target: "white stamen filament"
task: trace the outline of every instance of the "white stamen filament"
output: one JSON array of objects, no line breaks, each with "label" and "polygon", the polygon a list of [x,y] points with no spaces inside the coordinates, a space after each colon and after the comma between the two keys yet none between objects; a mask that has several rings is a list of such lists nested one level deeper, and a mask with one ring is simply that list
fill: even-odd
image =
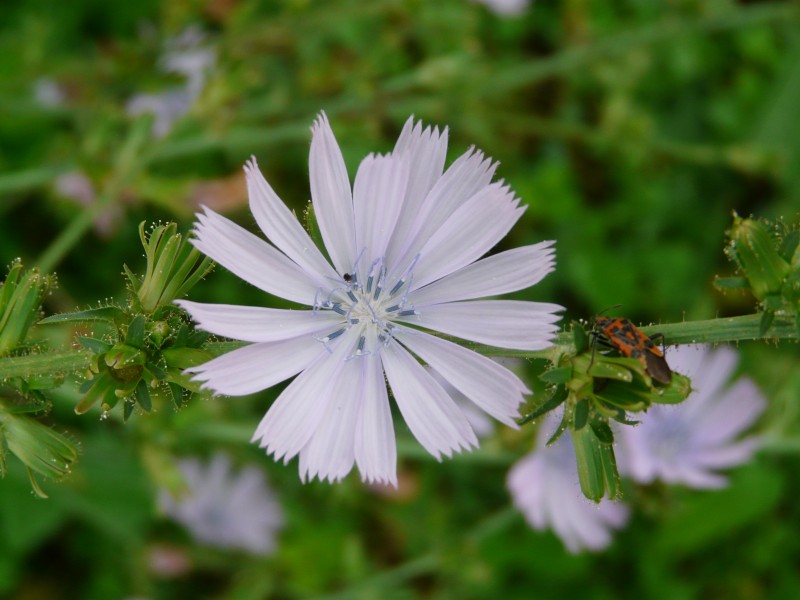
[{"label": "white stamen filament", "polygon": [[408,296],[413,275],[412,270],[419,257],[416,257],[388,293],[384,286],[387,276],[387,270],[382,257],[373,261],[366,275],[366,285],[360,284],[357,273],[358,263],[364,256],[363,250],[352,269],[328,291],[322,288],[316,291],[313,309],[315,314],[322,310],[330,310],[344,317],[344,322],[340,328],[323,338],[316,338],[330,351],[328,344],[354,326],[360,327],[356,350],[346,360],[375,353],[392,339],[393,324],[392,319],[420,314],[414,307],[408,305]]}]

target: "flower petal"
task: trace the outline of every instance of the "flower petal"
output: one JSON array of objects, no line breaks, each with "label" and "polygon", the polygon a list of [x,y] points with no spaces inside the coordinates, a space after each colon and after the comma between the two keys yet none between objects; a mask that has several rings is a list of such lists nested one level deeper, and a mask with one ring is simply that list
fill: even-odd
[{"label": "flower petal", "polygon": [[431,236],[451,215],[460,206],[490,183],[497,165],[478,151],[471,149],[455,161],[439,179],[427,195],[416,215],[406,212],[407,218],[414,219],[405,240],[398,239],[397,245],[392,248],[391,256],[396,258],[387,266],[391,272],[410,263]]},{"label": "flower petal", "polygon": [[321,285],[330,284],[330,279],[338,280],[338,276],[324,257],[296,217],[274,192],[261,173],[253,156],[244,166],[246,176],[250,208],[259,226],[272,243],[306,272],[313,274]]},{"label": "flower petal", "polygon": [[266,389],[291,377],[306,368],[317,357],[325,353],[320,343],[308,335],[276,342],[257,343],[231,351],[201,365],[186,370],[195,374],[194,380],[205,382],[202,387],[211,389],[216,393],[234,396],[246,395]]},{"label": "flower petal", "polygon": [[440,461],[442,453],[450,458],[452,453],[478,446],[478,441],[465,416],[441,387],[423,367],[404,349],[395,341],[383,347],[380,354],[386,375],[401,413],[412,433],[426,450]]},{"label": "flower petal", "polygon": [[355,459],[363,480],[370,483],[382,483],[397,486],[396,464],[397,460],[396,444],[391,412],[381,362],[376,356],[364,356],[357,361],[361,366],[361,411],[358,416],[355,434]]},{"label": "flower petal", "polygon": [[361,408],[363,396],[357,392],[363,389],[359,360],[345,361],[338,376],[331,381],[330,398],[324,415],[306,446],[300,451],[299,466],[300,476],[304,483],[319,476],[320,481],[327,480],[333,483],[342,479],[351,471],[354,463],[354,447],[356,424]]},{"label": "flower petal", "polygon": [[309,167],[311,194],[315,215],[324,241],[330,257],[337,271],[341,274],[350,271],[357,257],[352,196],[349,180],[343,157],[325,114],[321,112],[312,129],[312,140],[309,159]]},{"label": "flower petal", "polygon": [[419,315],[403,318],[404,321],[468,340],[499,347],[527,350],[539,350],[549,347],[558,327],[555,323],[561,318],[554,313],[564,308],[555,304],[507,300],[487,300],[440,304],[426,307],[419,311]]},{"label": "flower petal", "polygon": [[283,458],[285,464],[301,451],[313,436],[326,413],[328,405],[334,399],[331,390],[336,386],[347,356],[355,340],[355,330],[351,329],[339,338],[339,343],[335,344],[331,352],[322,351],[280,395],[269,409],[259,425],[252,439],[258,442],[260,447],[265,448],[268,454],[274,454],[276,460]]},{"label": "flower petal", "polygon": [[360,164],[354,184],[353,199],[355,217],[356,247],[359,254],[365,250],[365,256],[359,263],[360,276],[365,280],[372,260],[383,257],[404,203],[408,181],[408,167],[402,159],[392,156],[379,156],[369,155]]},{"label": "flower petal", "polygon": [[190,242],[202,252],[247,282],[270,294],[306,305],[312,305],[320,285],[292,261],[269,244],[238,225],[207,208],[205,214],[197,214],[198,221],[195,226],[195,238]]},{"label": "flower petal", "polygon": [[762,444],[762,440],[756,437],[751,436],[739,442],[711,447],[703,450],[701,455],[697,456],[697,464],[705,468],[720,469],[732,467],[747,462]]},{"label": "flower petal", "polygon": [[429,192],[442,175],[445,162],[448,142],[448,133],[446,128],[440,135],[438,128],[427,127],[423,131],[421,122],[415,123],[412,115],[406,122],[393,151],[392,155],[402,159],[409,167],[410,176],[403,207],[403,214],[409,218],[402,218],[397,222],[394,234],[386,251],[387,264],[393,264],[399,251],[403,249],[408,241],[415,222],[414,216],[418,215]]},{"label": "flower petal", "polygon": [[272,342],[305,335],[319,334],[323,332],[332,333],[344,320],[341,316],[329,311],[289,310],[221,304],[207,304],[178,299],[176,303],[189,313],[201,329],[220,336],[251,342]]},{"label": "flower petal", "polygon": [[704,431],[702,438],[703,443],[708,445],[723,443],[736,437],[753,424],[766,408],[766,402],[761,392],[755,384],[749,379],[740,379],[729,388],[719,392],[715,403],[708,402],[704,413],[697,416],[695,423],[698,431]]},{"label": "flower petal", "polygon": [[464,347],[420,331],[398,326],[393,333],[394,337],[436,371],[457,390],[494,418],[517,430],[518,426],[514,420],[518,416],[518,407],[524,400],[523,393],[530,393],[520,379],[510,371],[492,360]]},{"label": "flower petal", "polygon": [[548,241],[533,245],[510,250],[487,257],[464,267],[451,274],[412,292],[409,296],[409,302],[416,307],[432,304],[480,298],[508,293],[529,287],[537,283],[555,268],[553,241]]},{"label": "flower petal", "polygon": [[495,183],[483,189],[458,208],[452,214],[430,238],[420,251],[420,260],[414,271],[413,289],[419,288],[477,260],[503,239],[525,210],[508,187]]}]

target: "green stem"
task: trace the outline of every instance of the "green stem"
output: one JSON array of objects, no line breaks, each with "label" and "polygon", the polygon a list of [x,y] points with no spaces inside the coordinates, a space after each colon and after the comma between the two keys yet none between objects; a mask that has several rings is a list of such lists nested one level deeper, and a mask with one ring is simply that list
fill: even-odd
[{"label": "green stem", "polygon": [[[642,326],[638,328],[649,337],[661,333],[664,337],[664,344],[668,346],[676,345],[710,343],[726,343],[761,340],[766,341],[776,341],[782,339],[798,340],[798,331],[794,316],[776,316],[771,326],[763,337],[759,333],[761,314],[739,316],[677,323]],[[574,352],[573,334],[568,331],[558,333],[553,347],[539,351],[512,350],[476,344],[467,344],[471,349],[488,356],[496,356],[551,360],[562,353]]]},{"label": "green stem", "polygon": [[107,202],[99,202],[91,207],[87,207],[77,214],[67,226],[52,242],[37,260],[36,264],[43,273],[51,272],[79,241],[90,227],[101,210],[106,206]]},{"label": "green stem", "polygon": [[[762,315],[754,314],[735,317],[646,326],[639,327],[646,335],[663,334],[666,346],[699,343],[728,343],[752,340],[773,341],[783,339],[798,340],[798,334],[794,317],[776,316],[772,325],[764,337],[758,334]],[[28,377],[36,375],[57,374],[88,368],[91,355],[81,351],[58,351],[15,357],[0,358],[0,380],[11,377]],[[565,331],[558,334],[552,347],[539,351],[512,350],[471,343],[460,342],[483,355],[552,360],[562,353],[574,352],[572,332]],[[211,342],[203,348],[215,356],[245,346],[244,342]],[[237,439],[242,435],[242,431],[230,431],[225,434]],[[504,457],[488,457],[484,459],[489,462],[504,461]]]},{"label": "green stem", "polygon": [[771,341],[782,339],[798,339],[798,332],[794,316],[776,316],[773,323],[764,336],[759,335],[761,319],[761,314],[747,315],[678,323],[644,326],[640,328],[644,333],[651,336],[657,333],[663,334],[665,345],[675,345],[699,343],[726,343],[761,339]]},{"label": "green stem", "polygon": [[50,245],[35,263],[45,273],[52,271],[90,228],[96,216],[117,199],[129,180],[139,172],[143,165],[143,149],[150,138],[150,118],[143,118],[133,123],[127,138],[117,154],[113,173],[96,202],[79,213]]},{"label": "green stem", "polygon": [[82,351],[61,351],[59,352],[50,352],[20,356],[0,357],[0,380],[16,377],[25,379],[39,375],[58,374],[79,371],[89,368],[92,354]]}]

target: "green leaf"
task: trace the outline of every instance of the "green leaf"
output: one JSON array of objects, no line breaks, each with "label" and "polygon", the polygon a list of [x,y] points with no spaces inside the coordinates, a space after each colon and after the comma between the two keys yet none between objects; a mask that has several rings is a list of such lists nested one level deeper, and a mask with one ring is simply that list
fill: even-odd
[{"label": "green leaf", "polygon": [[147,384],[142,380],[140,380],[136,387],[136,400],[140,407],[146,412],[151,412],[152,408],[152,403]]},{"label": "green leaf", "polygon": [[[656,391],[652,388],[646,386],[639,380],[629,383],[610,380],[596,380],[595,389],[595,397],[600,400],[606,403],[620,408],[625,410],[636,411],[644,410],[650,406],[656,394],[661,393],[661,390]],[[601,387],[598,386],[599,381],[603,381],[605,385]]]},{"label": "green leaf", "polygon": [[182,347],[178,348],[172,347],[163,350],[162,354],[169,368],[178,368],[183,369],[196,366],[202,364],[211,360],[215,356],[204,350],[194,348]]},{"label": "green leaf", "polygon": [[166,380],[168,376],[167,372],[154,362],[150,361],[151,362],[147,362],[145,366],[146,370],[150,372],[155,380],[159,382]]},{"label": "green leaf", "polygon": [[749,289],[749,283],[746,277],[723,277],[717,276],[714,280],[714,285],[718,290],[722,291],[734,289]]},{"label": "green leaf", "polygon": [[633,375],[627,366],[612,362],[607,357],[603,357],[595,362],[589,369],[589,375],[596,378],[611,379],[627,382],[633,381]]},{"label": "green leaf", "polygon": [[573,338],[576,352],[574,353],[579,354],[588,349],[589,345],[589,338],[584,328],[579,322],[573,321],[572,325],[573,331]]},{"label": "green leaf", "polygon": [[599,502],[605,496],[614,499],[620,494],[619,478],[612,444],[601,443],[590,426],[577,431],[571,430],[575,451],[581,490],[586,497],[595,502]]},{"label": "green leaf", "polygon": [[96,338],[84,337],[78,337],[77,340],[79,344],[96,354],[101,354],[106,352],[111,349],[112,345]]},{"label": "green leaf", "polygon": [[541,405],[529,413],[517,420],[518,425],[524,425],[533,421],[543,415],[553,410],[562,404],[568,396],[568,392],[563,386],[559,386],[550,398]]},{"label": "green leaf", "polygon": [[602,443],[609,444],[613,444],[614,440],[613,432],[605,420],[598,418],[593,418],[591,422],[591,427],[598,440]]},{"label": "green leaf", "polygon": [[135,294],[137,293],[141,285],[141,279],[125,264],[123,264],[123,268],[124,272],[130,283],[131,291]]},{"label": "green leaf", "polygon": [[81,322],[102,321],[119,324],[124,318],[124,312],[119,308],[115,306],[105,306],[82,311],[53,315],[39,321],[39,324],[66,323],[71,322]]},{"label": "green leaf", "polygon": [[551,369],[541,374],[540,379],[546,383],[553,384],[566,384],[572,377],[573,373],[573,369],[570,365],[569,367],[563,367]]},{"label": "green leaf", "polygon": [[145,339],[145,317],[142,315],[137,315],[132,320],[128,327],[125,342],[128,345],[139,349],[143,348]]},{"label": "green leaf", "polygon": [[127,422],[134,410],[136,403],[131,399],[125,399],[123,403],[123,422]]},{"label": "green leaf", "polygon": [[788,262],[792,263],[796,252],[800,246],[800,230],[791,230],[784,238],[779,249],[779,253],[783,259]]},{"label": "green leaf", "polygon": [[104,407],[112,408],[116,403],[117,399],[115,395],[116,384],[109,372],[105,371],[93,380],[94,383],[89,388],[84,396],[75,408],[75,413],[79,415],[85,413],[90,410],[99,400]]},{"label": "green leaf", "polygon": [[573,423],[574,429],[579,430],[585,427],[588,421],[589,411],[589,400],[585,398],[577,402],[574,410]]},{"label": "green leaf", "polygon": [[171,393],[173,403],[176,409],[176,410],[183,407],[183,388],[179,385],[175,383],[169,382],[168,387]]},{"label": "green leaf", "polygon": [[561,436],[568,428],[568,423],[566,411],[565,412],[558,427],[548,440],[546,443],[546,446],[550,446],[557,442]]}]

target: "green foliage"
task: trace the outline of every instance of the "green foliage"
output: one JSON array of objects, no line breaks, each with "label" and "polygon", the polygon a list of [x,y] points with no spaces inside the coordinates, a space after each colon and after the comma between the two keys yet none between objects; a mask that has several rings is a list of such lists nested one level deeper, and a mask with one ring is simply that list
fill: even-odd
[{"label": "green foliage", "polygon": [[[240,164],[254,153],[278,194],[301,216],[308,202],[308,126],[321,108],[331,117],[351,174],[366,152],[390,150],[408,114],[451,129],[451,160],[473,143],[501,163],[498,172],[529,207],[503,247],[557,239],[557,271],[522,298],[562,303],[573,320],[619,302],[634,323],[659,322],[645,333],[664,332],[667,342],[718,341],[708,320],[752,311],[752,300],[735,280],[718,294],[708,284],[715,275],[731,272],[721,248],[732,211],[757,218],[794,218],[800,196],[798,110],[800,102],[800,15],[794,2],[536,3],[519,17],[503,18],[470,1],[100,3],[96,1],[13,0],[4,5],[0,31],[0,258],[59,273],[59,292],[44,295],[47,323],[31,327],[41,313],[30,306],[0,360],[4,411],[64,466],[74,453],[63,445],[79,437],[83,454],[45,503],[34,498],[23,462],[6,460],[7,475],[0,483],[0,596],[148,598],[393,598],[794,598],[800,585],[798,561],[800,410],[796,344],[741,344],[743,369],[761,385],[772,404],[761,426],[770,443],[758,462],[733,474],[729,489],[704,492],[657,486],[635,489],[613,478],[604,419],[632,419],[651,402],[665,401],[634,361],[597,352],[589,370],[591,345],[565,334],[565,363],[538,380],[542,361],[525,362],[525,379],[535,393],[522,431],[501,430],[482,443],[481,451],[440,464],[420,451],[398,419],[401,487],[397,492],[367,488],[352,474],[341,486],[300,485],[294,469],[277,465],[247,442],[279,389],[248,398],[185,402],[184,391],[198,388],[180,371],[232,346],[202,341],[169,302],[183,293],[159,277],[158,261],[183,274],[193,249],[173,237],[188,228],[197,205],[206,204],[252,229]],[[633,522],[602,555],[567,555],[553,533],[532,531],[511,507],[504,485],[508,466],[531,448],[536,421],[550,409],[581,405],[577,429],[590,470],[590,494],[597,498],[600,483],[621,492],[635,508]],[[218,552],[198,545],[154,510],[155,488],[169,485],[175,455],[207,453],[221,446],[267,470],[288,516],[276,556],[263,558]],[[168,40],[198,23],[217,54],[202,91],[165,136],[153,136],[153,118],[128,116],[125,106],[136,93],[159,94],[185,84],[181,75],[160,70]],[[258,306],[264,295],[221,270],[192,291],[196,300]],[[771,322],[744,316],[728,323],[741,339],[797,329],[777,308]],[[146,237],[148,266],[138,269],[139,222],[178,221]],[[121,403],[106,419],[74,414],[75,405]],[[93,373],[81,394],[63,375],[79,371]],[[84,176],[84,194],[64,185],[75,173]],[[790,265],[791,234],[776,250]],[[205,270],[195,261],[184,281]]]}]

